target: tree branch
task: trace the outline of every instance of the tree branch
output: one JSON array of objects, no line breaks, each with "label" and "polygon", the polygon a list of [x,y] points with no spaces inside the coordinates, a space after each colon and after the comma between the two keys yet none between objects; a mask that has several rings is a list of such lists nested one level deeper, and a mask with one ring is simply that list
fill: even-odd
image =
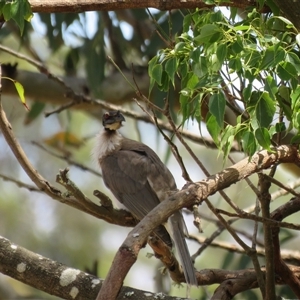
[{"label": "tree branch", "polygon": [[[77,269],[74,269],[28,250],[20,246],[14,244],[7,239],[0,236],[0,272],[35,288],[50,294],[64,299],[77,300],[95,299],[103,281],[95,276],[88,274]],[[157,299],[157,294],[123,286],[116,298],[118,300],[130,298],[132,300],[152,300]],[[167,300],[174,300],[180,298],[162,295]]]},{"label": "tree branch", "polygon": [[[77,0],[75,5],[74,1],[64,0],[53,0],[45,2],[44,0],[29,0],[33,12],[43,12],[47,13],[64,12],[73,12],[96,11],[101,11],[116,10],[127,9],[150,8],[148,7],[156,8],[160,10],[185,9],[202,8],[212,8],[215,6],[204,3],[206,1],[196,0],[191,0],[187,1],[175,0],[136,0],[127,1],[113,0]],[[250,6],[255,6],[258,4],[253,0],[234,0],[234,1],[218,3],[218,6],[230,6],[242,8],[246,8]]]}]

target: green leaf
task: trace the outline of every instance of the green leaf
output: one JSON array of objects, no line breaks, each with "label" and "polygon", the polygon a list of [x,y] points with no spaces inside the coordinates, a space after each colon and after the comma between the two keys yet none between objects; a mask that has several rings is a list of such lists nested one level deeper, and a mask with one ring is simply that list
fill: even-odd
[{"label": "green leaf", "polygon": [[24,0],[20,1],[12,1],[11,3],[10,12],[11,16],[10,17],[16,22],[20,29],[21,35],[23,34],[24,28],[24,20],[29,21],[30,21],[33,16],[31,9],[31,7],[27,0]]},{"label": "green leaf", "polygon": [[161,81],[161,85],[159,85],[159,89],[162,91],[166,91],[165,92],[169,90],[170,86],[169,85],[169,78],[166,72],[164,71],[163,70]]},{"label": "green leaf", "polygon": [[256,144],[254,134],[250,131],[246,131],[242,136],[242,143],[244,151],[251,157],[255,152],[256,150]]},{"label": "green leaf", "polygon": [[193,73],[197,75],[200,79],[201,78],[207,74],[208,72],[207,58],[202,56],[200,57],[199,58],[199,62],[192,65]]},{"label": "green leaf", "polygon": [[286,56],[286,61],[291,63],[294,66],[298,73],[300,73],[300,59],[296,54],[292,52],[288,52]]},{"label": "green leaf", "polygon": [[26,116],[25,121],[24,120],[25,125],[28,125],[33,121],[41,114],[44,109],[45,105],[45,103],[39,102],[34,102],[29,112]]},{"label": "green leaf", "polygon": [[148,73],[151,78],[152,76],[151,77],[152,71],[155,65],[157,64],[158,58],[159,57],[155,56],[149,61],[148,66]]},{"label": "green leaf", "polygon": [[261,53],[253,49],[251,49],[251,51],[246,55],[244,59],[245,59],[245,64],[251,68],[257,68],[260,62],[262,56]]},{"label": "green leaf", "polygon": [[151,73],[150,75],[157,83],[157,84],[161,85],[162,81],[162,75],[163,69],[161,64],[156,64],[153,68]]},{"label": "green leaf", "polygon": [[258,101],[258,102],[256,106],[256,116],[259,126],[267,128],[271,123],[273,119],[276,109],[276,105],[275,101],[272,100],[268,92],[264,92]]},{"label": "green leaf", "polygon": [[207,129],[214,141],[217,146],[219,145],[219,134],[221,130],[221,128],[218,124],[216,117],[212,115],[209,115],[207,119],[206,124]]},{"label": "green leaf", "polygon": [[236,39],[237,40],[233,43],[232,43],[230,48],[232,51],[234,55],[236,55],[240,53],[240,52],[244,50],[244,48],[243,43],[241,39],[237,34]]},{"label": "green leaf", "polygon": [[[200,35],[199,35],[194,38],[195,42],[196,42],[199,44],[205,43],[212,42],[221,35],[221,33],[220,29],[217,25],[213,24],[205,24],[201,29]],[[216,35],[217,33],[217,37]]]},{"label": "green leaf", "polygon": [[284,61],[286,62],[280,62],[277,67],[277,72],[279,77],[283,80],[289,80],[293,78],[298,76],[298,73],[295,67],[290,62]]},{"label": "green leaf", "polygon": [[5,3],[4,7],[2,9],[2,13],[5,21],[9,21],[11,18],[11,3]]},{"label": "green leaf", "polygon": [[277,83],[276,82],[272,76],[268,75],[265,81],[265,89],[269,94],[272,99],[272,100],[276,101],[276,94],[278,91]]},{"label": "green leaf", "polygon": [[285,52],[283,48],[281,47],[270,46],[265,52],[260,66],[260,68],[261,70],[268,69],[268,68],[276,66],[279,62],[283,61],[285,57]]},{"label": "green leaf", "polygon": [[286,131],[286,126],[284,122],[280,122],[275,124],[275,128],[277,133]]},{"label": "green leaf", "polygon": [[187,14],[184,18],[183,23],[183,32],[188,32],[188,31],[190,28],[192,21],[192,16],[191,14]]},{"label": "green leaf", "polygon": [[257,128],[255,131],[255,137],[258,142],[263,148],[268,150],[271,151],[270,147],[271,143],[271,140],[270,135],[267,129],[265,128]]},{"label": "green leaf", "polygon": [[188,100],[189,102],[189,96],[188,96],[181,92],[179,97],[181,113],[182,113],[183,121],[181,122],[185,123],[185,122],[189,117],[190,112],[189,107]]},{"label": "green leaf", "polygon": [[250,99],[251,94],[252,90],[252,85],[250,82],[243,90],[243,97],[245,101],[249,101]]},{"label": "green leaf", "polygon": [[278,93],[276,99],[279,106],[283,111],[285,115],[286,118],[290,121],[291,121],[292,115],[293,114],[291,106],[290,93],[290,89],[283,85],[281,85],[278,90]]},{"label": "green leaf", "polygon": [[299,109],[300,107],[300,85],[298,85],[298,87],[293,91],[292,92],[290,96],[291,100],[292,107],[293,111],[295,109]]},{"label": "green leaf", "polygon": [[229,136],[229,137],[224,147],[223,146],[224,156],[224,164],[225,162],[226,161],[231,150],[232,145],[235,139],[235,137],[236,136],[233,135]]},{"label": "green leaf", "polygon": [[167,61],[165,66],[165,70],[169,78],[172,83],[173,86],[175,86],[175,74],[177,65],[177,61],[175,57],[172,57]]},{"label": "green leaf", "polygon": [[178,68],[177,72],[178,71],[181,76],[181,78],[185,78],[187,76],[188,70],[188,66],[186,62],[183,62],[179,64]]},{"label": "green leaf", "polygon": [[211,114],[215,117],[218,124],[220,128],[223,128],[224,118],[225,111],[226,101],[225,97],[223,93],[217,93],[219,94],[214,94],[210,97],[209,102],[209,110]]},{"label": "green leaf", "polygon": [[22,84],[15,80],[13,80],[9,78],[7,79],[11,80],[14,84],[21,101],[27,110],[29,110],[29,107],[27,106],[24,94],[24,89],[22,85]]},{"label": "green leaf", "polygon": [[225,59],[227,55],[227,46],[225,44],[221,44],[217,46],[216,54],[218,59],[219,65],[221,66],[224,62]]},{"label": "green leaf", "polygon": [[229,68],[234,71],[239,72],[242,70],[243,66],[240,58],[238,57],[234,58],[232,58],[229,62]]}]

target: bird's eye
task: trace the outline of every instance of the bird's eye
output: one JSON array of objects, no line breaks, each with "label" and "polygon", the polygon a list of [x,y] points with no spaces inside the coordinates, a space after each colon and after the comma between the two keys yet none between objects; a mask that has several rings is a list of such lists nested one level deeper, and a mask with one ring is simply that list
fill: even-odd
[{"label": "bird's eye", "polygon": [[110,117],[109,113],[107,111],[104,115],[104,118],[107,119]]}]

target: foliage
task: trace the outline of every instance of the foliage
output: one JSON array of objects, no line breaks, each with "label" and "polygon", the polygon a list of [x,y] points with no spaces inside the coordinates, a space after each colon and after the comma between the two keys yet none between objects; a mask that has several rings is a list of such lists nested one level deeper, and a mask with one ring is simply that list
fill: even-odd
[{"label": "foliage", "polygon": [[20,29],[21,34],[23,33],[24,29],[24,21],[26,21],[30,22],[30,21],[33,16],[29,2],[26,0],[18,1],[20,0],[10,0],[12,1],[1,0],[0,3],[0,16],[3,15],[5,21],[9,21],[10,19],[14,20],[19,27]]},{"label": "foliage", "polygon": [[[235,138],[241,142],[245,152],[251,155],[261,147],[269,150],[274,136],[296,130],[296,135],[291,142],[296,141],[299,137],[300,125],[299,121],[300,89],[299,81],[300,69],[300,56],[299,43],[300,35],[295,27],[286,19],[280,16],[268,15],[262,15],[255,9],[248,12],[246,19],[236,22],[236,10],[232,9],[229,18],[220,9],[213,11],[197,11],[186,15],[183,21],[183,33],[176,37],[173,46],[161,50],[149,63],[149,74],[151,78],[150,92],[155,84],[163,91],[167,91],[170,87],[175,85],[176,78],[180,78],[180,105],[184,123],[189,118],[194,118],[199,122],[204,119],[209,132],[218,147],[228,154]],[[225,110],[226,105],[236,113],[236,120],[224,124]],[[205,115],[201,115],[201,108],[208,99],[209,112]]]}]

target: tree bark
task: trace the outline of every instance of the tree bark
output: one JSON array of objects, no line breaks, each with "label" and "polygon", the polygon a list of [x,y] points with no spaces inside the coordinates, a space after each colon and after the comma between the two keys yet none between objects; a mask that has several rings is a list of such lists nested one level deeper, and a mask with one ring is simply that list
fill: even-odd
[{"label": "tree bark", "polygon": [[[182,1],[180,0],[137,0],[125,1],[119,0],[77,0],[75,4],[73,0],[53,0],[49,1],[39,0],[29,0],[32,8],[33,12],[39,12],[50,13],[73,12],[96,11],[104,11],[126,9],[149,8],[155,8],[161,10],[181,9],[186,8],[186,9],[201,8],[211,8],[213,5],[206,4],[205,1],[197,0]],[[256,0],[235,0],[229,2],[219,3],[218,6],[231,6],[241,8],[245,8],[251,6],[256,6]]]}]

